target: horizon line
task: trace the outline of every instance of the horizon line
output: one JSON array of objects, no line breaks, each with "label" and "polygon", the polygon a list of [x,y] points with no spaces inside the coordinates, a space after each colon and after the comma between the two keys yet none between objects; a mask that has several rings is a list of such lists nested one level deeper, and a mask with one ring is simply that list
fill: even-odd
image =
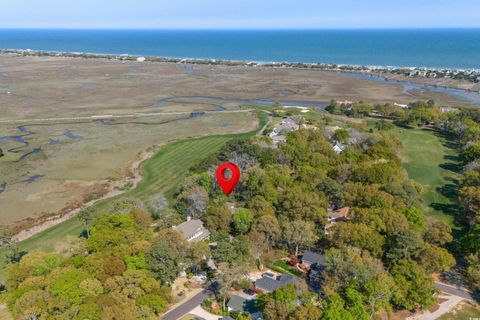
[{"label": "horizon line", "polygon": [[470,27],[373,27],[351,28],[334,27],[330,28],[329,27],[325,28],[144,28],[138,27],[131,28],[99,27],[19,27],[0,27],[0,30],[54,30],[77,31],[99,30],[112,31],[359,31],[390,30],[480,30],[480,26]]}]

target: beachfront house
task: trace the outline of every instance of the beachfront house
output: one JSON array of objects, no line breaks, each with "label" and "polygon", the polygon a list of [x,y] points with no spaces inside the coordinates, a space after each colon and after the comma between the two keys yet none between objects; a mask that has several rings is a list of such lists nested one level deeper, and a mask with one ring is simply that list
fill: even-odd
[{"label": "beachfront house", "polygon": [[204,240],[209,238],[210,234],[209,230],[204,227],[202,221],[198,219],[189,219],[188,221],[184,222],[177,226],[172,227],[179,231],[188,242],[196,242]]}]

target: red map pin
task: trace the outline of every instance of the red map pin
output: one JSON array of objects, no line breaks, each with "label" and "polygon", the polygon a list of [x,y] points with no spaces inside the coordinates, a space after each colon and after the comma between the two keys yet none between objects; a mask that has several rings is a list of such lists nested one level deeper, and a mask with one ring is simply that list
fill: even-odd
[{"label": "red map pin", "polygon": [[[240,171],[239,167],[235,164],[231,162],[226,162],[219,165],[216,171],[216,178],[218,182],[224,193],[224,194],[228,195],[232,193],[238,182],[240,178]],[[231,176],[228,180],[225,175],[227,170],[230,170]]]}]

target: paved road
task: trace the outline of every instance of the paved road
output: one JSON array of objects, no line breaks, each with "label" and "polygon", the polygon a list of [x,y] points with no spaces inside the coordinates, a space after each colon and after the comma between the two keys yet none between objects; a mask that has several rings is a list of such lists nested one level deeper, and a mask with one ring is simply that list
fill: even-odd
[{"label": "paved road", "polygon": [[435,282],[436,287],[442,291],[443,292],[452,295],[460,297],[467,300],[474,301],[474,300],[471,294],[468,290],[449,285],[439,282]]},{"label": "paved road", "polygon": [[194,309],[198,306],[205,300],[213,295],[213,292],[208,289],[206,289],[191,298],[181,305],[174,309],[166,313],[162,316],[162,320],[175,320],[179,319]]}]

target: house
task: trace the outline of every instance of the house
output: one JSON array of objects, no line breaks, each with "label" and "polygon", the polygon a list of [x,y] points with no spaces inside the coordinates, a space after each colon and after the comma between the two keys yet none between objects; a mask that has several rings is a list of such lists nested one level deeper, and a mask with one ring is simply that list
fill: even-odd
[{"label": "house", "polygon": [[299,126],[296,122],[292,117],[288,117],[283,119],[281,123],[276,127],[275,127],[269,135],[270,138],[274,138],[274,137],[279,135],[282,133],[286,133],[298,130]]},{"label": "house", "polygon": [[185,239],[189,242],[196,242],[204,240],[209,238],[210,233],[203,225],[203,221],[196,219],[189,220],[177,226],[172,227],[181,232]]},{"label": "house", "polygon": [[339,154],[345,150],[346,146],[343,144],[339,142],[336,142],[334,146],[333,144],[333,147],[332,147],[336,154]]},{"label": "house", "polygon": [[145,62],[146,60],[146,58],[142,56],[140,57],[139,57],[135,60],[138,62]]},{"label": "house", "polygon": [[309,269],[313,265],[325,266],[326,264],[325,256],[321,254],[313,252],[313,251],[309,250],[305,251],[303,256],[302,259],[302,265],[305,269]]},{"label": "house", "polygon": [[249,314],[253,319],[261,319],[261,314],[255,303],[255,296],[251,296],[241,293],[231,297],[227,304],[227,308],[229,312],[236,311],[243,313]]},{"label": "house", "polygon": [[325,234],[328,234],[328,229],[332,228],[337,222],[344,222],[350,220],[350,216],[349,215],[350,211],[350,207],[343,207],[343,208],[336,210],[332,210],[327,212],[327,219],[328,223],[325,226]]},{"label": "house", "polygon": [[328,222],[334,222],[345,221],[349,220],[349,216],[350,208],[348,207],[344,207],[337,210],[332,210],[327,213],[327,218]]},{"label": "house", "polygon": [[274,291],[279,288],[287,285],[296,283],[300,279],[294,275],[286,274],[282,274],[277,277],[272,277],[270,273],[269,275],[264,274],[261,278],[255,281],[254,286],[257,291],[265,293],[269,293]]}]

